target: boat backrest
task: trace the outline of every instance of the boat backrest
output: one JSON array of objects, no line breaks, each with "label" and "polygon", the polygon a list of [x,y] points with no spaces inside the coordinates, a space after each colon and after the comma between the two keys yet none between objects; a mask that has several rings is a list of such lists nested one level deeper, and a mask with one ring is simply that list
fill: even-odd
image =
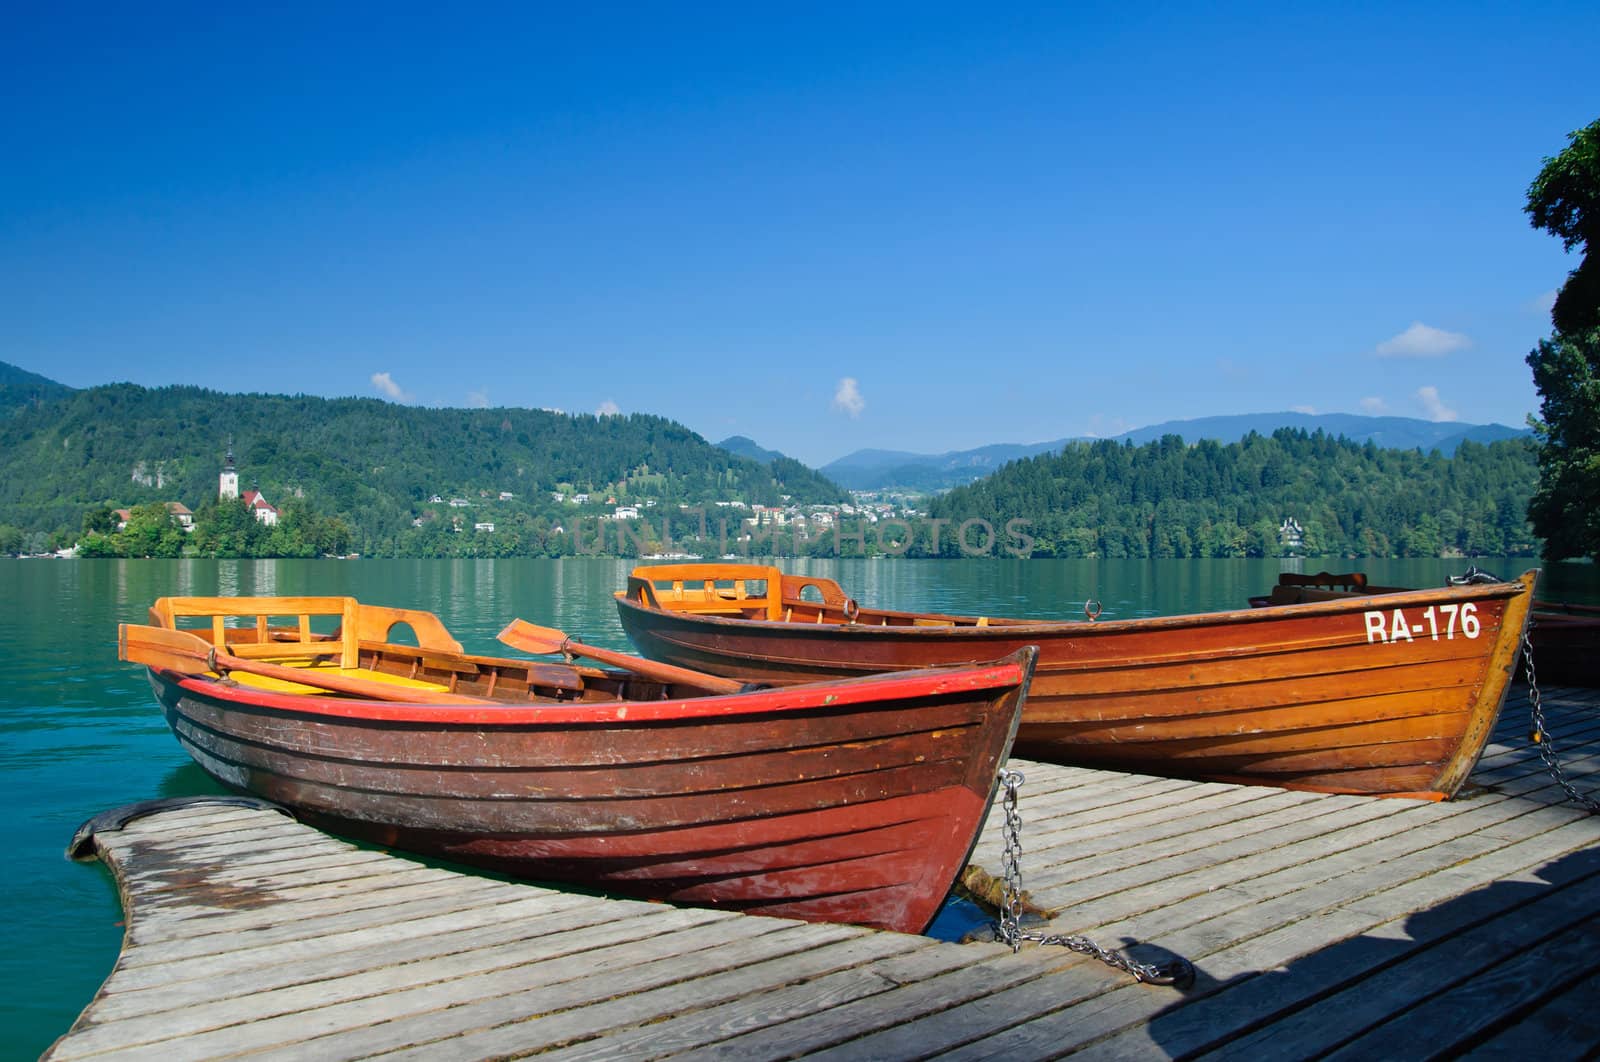
[{"label": "boat backrest", "polygon": [[1323,572],[1307,575],[1286,572],[1279,575],[1278,583],[1266,598],[1252,598],[1252,604],[1280,605],[1340,599],[1350,597],[1405,592],[1405,587],[1370,585],[1364,572],[1334,573]]},{"label": "boat backrest", "polygon": [[403,624],[409,626],[416,637],[419,648],[457,654],[463,653],[461,644],[451,635],[434,613],[420,610],[358,604],[356,614],[358,638],[362,642],[389,643],[394,627]]},{"label": "boat backrest", "polygon": [[[352,597],[167,597],[158,599],[149,611],[152,623],[172,629],[187,629],[206,638],[214,646],[244,658],[282,660],[338,656],[341,668],[358,668],[361,643],[389,643],[393,628],[403,623],[411,628],[421,649],[459,654],[463,649],[433,613],[418,610],[364,605]],[[329,632],[313,631],[313,620],[328,617],[336,621]],[[180,621],[195,618],[210,621],[200,625]]]},{"label": "boat backrest", "polygon": [[1312,587],[1350,592],[1361,592],[1367,588],[1367,578],[1364,572],[1354,572],[1335,574],[1324,571],[1313,575],[1285,572],[1279,574],[1278,585],[1288,587]]},{"label": "boat backrest", "polygon": [[[172,629],[188,629],[207,638],[215,646],[241,658],[268,659],[312,658],[338,655],[341,668],[359,667],[359,603],[352,597],[166,597],[158,599],[148,612],[152,623]],[[338,617],[337,635],[312,631],[313,617]],[[204,627],[180,622],[190,617],[210,620]],[[227,622],[240,619],[252,621],[248,627]],[[274,624],[275,619],[289,622]]]},{"label": "boat backrest", "polygon": [[[776,567],[746,564],[640,565],[630,575],[625,596],[648,606],[673,611],[701,614],[739,616],[780,620],[796,605],[843,609],[848,599],[838,583],[830,579],[785,574]],[[815,600],[805,596],[815,590]]]}]

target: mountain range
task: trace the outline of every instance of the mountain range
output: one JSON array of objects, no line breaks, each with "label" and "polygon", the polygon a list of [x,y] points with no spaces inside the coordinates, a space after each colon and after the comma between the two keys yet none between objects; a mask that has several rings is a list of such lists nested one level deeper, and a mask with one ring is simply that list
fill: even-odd
[{"label": "mountain range", "polygon": [[[1113,439],[1138,445],[1176,434],[1190,444],[1206,438],[1221,443],[1237,442],[1252,431],[1265,436],[1282,427],[1321,433],[1387,449],[1418,449],[1451,455],[1462,441],[1486,443],[1530,434],[1527,430],[1497,424],[1471,425],[1458,422],[1436,422],[1404,417],[1281,412],[1216,416],[1164,422],[1128,431]],[[1008,462],[1062,449],[1067,443],[1095,441],[1088,437],[1070,437],[1030,444],[996,444],[935,454],[876,449],[861,449],[822,466],[819,471],[830,480],[850,490],[905,489],[935,492],[968,483],[986,476]],[[752,449],[732,451],[747,457],[762,449],[749,439],[735,437]]]},{"label": "mountain range", "polygon": [[[815,470],[741,435],[711,445],[684,426],[660,417],[574,418],[539,411],[422,409],[363,399],[228,395],[186,387],[147,389],[118,383],[78,390],[0,361],[0,501],[15,521],[36,525],[74,524],[83,505],[109,499],[130,503],[162,495],[162,482],[179,483],[198,496],[213,479],[218,448],[234,435],[265,486],[335,495],[320,500],[334,512],[358,512],[375,500],[359,496],[375,487],[394,510],[384,522],[400,526],[407,507],[394,500],[439,489],[519,487],[519,493],[569,483],[611,491],[668,475],[652,489],[678,500],[723,497],[730,488],[754,501],[787,494],[808,502],[843,497],[838,488],[940,491],[981,479],[1006,464],[1088,439],[1064,438],[1029,444],[1003,443],[933,454],[881,449],[858,450]],[[1227,443],[1289,427],[1392,449],[1453,452],[1463,440],[1487,443],[1529,433],[1497,424],[1473,425],[1396,417],[1281,412],[1210,417],[1166,422],[1125,432],[1115,440],[1137,445],[1169,435]]]}]

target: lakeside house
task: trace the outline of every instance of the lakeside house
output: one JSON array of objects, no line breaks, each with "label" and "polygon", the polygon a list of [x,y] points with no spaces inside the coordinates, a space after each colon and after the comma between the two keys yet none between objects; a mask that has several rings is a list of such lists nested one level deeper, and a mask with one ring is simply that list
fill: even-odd
[{"label": "lakeside house", "polygon": [[278,521],[279,511],[267,501],[261,491],[252,489],[245,492],[241,497],[257,521],[267,526],[274,526]]},{"label": "lakeside house", "polygon": [[[180,502],[170,501],[163,503],[175,523],[185,532],[193,532],[195,528],[193,513]],[[131,509],[125,508],[112,509],[116,532],[124,532],[131,517]]]}]

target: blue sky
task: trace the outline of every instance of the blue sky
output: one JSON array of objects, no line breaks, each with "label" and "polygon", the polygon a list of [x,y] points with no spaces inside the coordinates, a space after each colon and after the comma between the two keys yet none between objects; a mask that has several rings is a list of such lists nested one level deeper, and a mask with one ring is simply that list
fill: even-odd
[{"label": "blue sky", "polygon": [[817,465],[866,445],[923,452],[1119,431],[1168,419],[1291,408],[1520,424],[1537,403],[1524,355],[1549,330],[1548,299],[1575,262],[1520,209],[1540,162],[1600,113],[1600,4],[1508,5],[1055,5],[980,13],[977,5],[482,6],[314,5],[238,15],[229,5],[35,6],[10,10],[0,52],[0,359],[77,387],[119,380],[242,391],[381,396],[422,405],[544,407],[662,413],[715,440],[738,432]]}]

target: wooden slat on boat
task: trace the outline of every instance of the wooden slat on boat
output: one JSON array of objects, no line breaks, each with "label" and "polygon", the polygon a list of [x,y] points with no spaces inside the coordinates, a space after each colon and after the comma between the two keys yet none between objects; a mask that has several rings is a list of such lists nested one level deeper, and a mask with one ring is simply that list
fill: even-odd
[{"label": "wooden slat on boat", "polygon": [[[536,1053],[549,1058],[1044,1058],[1086,1049],[1093,1057],[1297,1057],[1584,1056],[1596,1046],[1592,981],[1600,969],[1600,818],[1567,801],[1526,739],[1527,703],[1520,692],[1458,800],[1427,803],[1185,781],[1022,762],[1023,882],[1043,905],[1067,905],[1050,931],[1083,933],[1145,959],[1181,954],[1200,972],[1192,989],[1149,987],[1062,947],[947,944],[901,934],[600,898],[467,876],[351,846],[267,811],[203,805],[168,811],[99,833],[93,843],[118,877],[129,906],[125,949],[101,992],[46,1058],[190,1059],[244,1051],[271,1057],[475,1058]],[[1545,713],[1567,773],[1584,793],[1600,790],[1600,692],[1545,691]],[[997,808],[973,858],[998,871],[1003,840]]]}]

